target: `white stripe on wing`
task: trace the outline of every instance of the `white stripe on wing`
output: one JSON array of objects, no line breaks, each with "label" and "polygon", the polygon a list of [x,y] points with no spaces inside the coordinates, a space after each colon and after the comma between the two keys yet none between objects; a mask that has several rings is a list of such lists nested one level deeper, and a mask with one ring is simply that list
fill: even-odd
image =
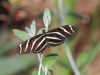
[{"label": "white stripe on wing", "polygon": [[69,25],[70,28],[75,34],[74,30],[73,30],[71,25]]},{"label": "white stripe on wing", "polygon": [[[38,41],[43,35],[44,37],[44,34],[34,40],[33,41],[30,53],[32,52],[33,48],[36,43],[36,41]],[[35,47],[35,49],[36,49],[36,48]]]},{"label": "white stripe on wing", "polygon": [[63,37],[63,38],[67,38],[63,35],[58,31],[59,32],[49,32],[45,34],[57,34]]},{"label": "white stripe on wing", "polygon": [[66,30],[66,29],[62,27],[58,27],[61,29],[65,32],[69,34],[72,34]]},{"label": "white stripe on wing", "polygon": [[58,40],[62,40],[62,39],[55,37],[46,36],[47,39],[51,39]]},{"label": "white stripe on wing", "polygon": [[26,44],[24,52],[26,52],[27,48],[28,48],[30,39],[29,39]]}]

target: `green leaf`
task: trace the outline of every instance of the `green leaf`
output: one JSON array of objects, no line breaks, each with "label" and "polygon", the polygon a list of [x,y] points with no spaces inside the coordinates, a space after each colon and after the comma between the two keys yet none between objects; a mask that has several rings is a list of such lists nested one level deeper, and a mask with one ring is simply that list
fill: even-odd
[{"label": "green leaf", "polygon": [[[38,71],[35,71],[31,74],[34,75],[38,75]],[[44,72],[42,71],[41,70],[40,75],[44,75]]]},{"label": "green leaf", "polygon": [[67,63],[62,61],[57,61],[57,65],[58,64],[63,67],[72,71],[72,69],[70,65],[70,64]]},{"label": "green leaf", "polygon": [[31,27],[30,28],[33,34],[34,37],[36,33],[36,24],[34,20],[33,20],[31,24]]},{"label": "green leaf", "polygon": [[44,12],[43,19],[46,29],[48,29],[49,24],[50,26],[51,19],[51,15],[49,9],[46,8]]},{"label": "green leaf", "polygon": [[13,29],[14,35],[18,36],[18,37],[24,41],[30,39],[32,37],[30,36],[25,32],[17,29]]},{"label": "green leaf", "polygon": [[85,71],[88,67],[93,61],[96,57],[100,51],[100,40],[93,48],[92,50],[87,50],[81,53],[76,60],[76,63],[80,70],[80,72],[85,72]]},{"label": "green leaf", "polygon": [[85,62],[89,62],[87,61],[91,58],[90,57],[91,50],[87,50],[85,51],[80,54],[79,55],[76,60],[76,65],[77,63],[78,68],[82,69],[83,67],[84,65],[85,67]]},{"label": "green leaf", "polygon": [[43,30],[45,30],[47,33],[47,29],[46,28],[42,28],[37,32],[37,36],[39,34],[43,34]]},{"label": "green leaf", "polygon": [[34,36],[31,30],[29,29],[31,28],[25,27],[26,30],[31,37],[33,37]]},{"label": "green leaf", "polygon": [[58,54],[56,53],[52,53],[54,54],[50,54],[43,58],[43,64],[45,68],[45,69],[49,69],[56,61]]},{"label": "green leaf", "polygon": [[71,16],[77,19],[84,19],[83,16],[75,12],[68,12],[67,15]]}]

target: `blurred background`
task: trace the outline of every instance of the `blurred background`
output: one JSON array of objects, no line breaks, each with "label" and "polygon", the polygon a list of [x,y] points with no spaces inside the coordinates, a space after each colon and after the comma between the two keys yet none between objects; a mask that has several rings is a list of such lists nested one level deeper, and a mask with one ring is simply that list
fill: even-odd
[{"label": "blurred background", "polygon": [[[25,26],[30,27],[31,22],[34,20],[36,21],[36,26],[37,32],[40,28],[44,27],[43,20],[43,13],[45,9],[45,8],[49,8],[51,12],[52,17],[51,22],[51,26],[50,24],[49,29],[51,29],[59,26],[63,24],[66,25],[66,24],[70,24],[78,27],[78,30],[76,34],[70,38],[68,40],[68,44],[67,44],[70,48],[70,50],[81,75],[100,75],[100,29],[100,0],[0,0],[0,75],[32,75],[32,72],[36,70],[38,70],[38,66],[39,62],[36,54],[29,54],[21,55],[17,54],[16,49],[20,42],[21,44],[22,40],[15,36],[13,32],[11,31],[14,29],[19,29],[25,31]],[[65,51],[65,44],[60,45],[60,46],[48,49],[44,52],[44,55],[55,52],[59,52],[58,60],[52,68],[48,71],[48,75],[75,75],[73,71]]]}]

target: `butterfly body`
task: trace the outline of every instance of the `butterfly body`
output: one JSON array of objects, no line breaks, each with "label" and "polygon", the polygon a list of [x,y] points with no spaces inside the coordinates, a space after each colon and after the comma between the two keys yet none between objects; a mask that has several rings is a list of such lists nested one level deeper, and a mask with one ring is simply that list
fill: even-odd
[{"label": "butterfly body", "polygon": [[75,33],[77,28],[74,26],[68,25],[64,25],[66,26],[63,26],[49,30],[48,32],[45,32],[45,30],[43,30],[43,34],[40,34],[33,37],[26,41],[25,41],[18,46],[17,51],[19,54],[35,53],[39,53],[44,51],[45,49],[50,47],[50,46],[54,47],[59,45],[63,43],[65,40],[66,39],[68,38]]}]

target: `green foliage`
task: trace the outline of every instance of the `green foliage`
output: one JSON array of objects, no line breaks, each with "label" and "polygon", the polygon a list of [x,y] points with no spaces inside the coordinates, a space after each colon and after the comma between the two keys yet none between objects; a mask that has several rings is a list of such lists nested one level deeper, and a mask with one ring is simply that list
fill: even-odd
[{"label": "green foliage", "polygon": [[33,37],[33,34],[31,30],[29,29],[31,28],[25,27],[26,30],[28,34],[32,37]]},{"label": "green foliage", "polygon": [[[63,4],[64,2],[64,8],[65,12],[67,11],[67,14],[68,12],[73,12],[75,8],[75,0],[64,0]],[[65,16],[64,19],[65,17],[64,22],[66,24],[75,24],[75,21],[73,17],[72,16],[68,16],[68,15],[66,17],[66,14],[64,14]],[[67,9],[66,11],[66,6],[67,8]],[[67,4],[66,5],[66,3],[67,3]]]},{"label": "green foliage", "polygon": [[15,29],[13,29],[14,35],[18,36],[18,37],[24,41],[29,39],[34,36],[35,36],[36,32],[35,21],[33,20],[31,24],[31,27],[29,28],[27,27],[25,28],[28,33],[25,32],[21,30]]},{"label": "green foliage", "polygon": [[0,61],[0,75],[13,75],[18,72],[21,72],[23,70],[24,71],[31,67],[32,65],[36,65],[37,63],[35,57],[33,57],[29,55],[25,55],[20,57],[15,56],[11,58],[10,57],[6,58],[1,58]]},{"label": "green foliage", "polygon": [[31,25],[30,29],[33,34],[34,37],[36,33],[36,24],[34,20],[33,20],[31,24]]},{"label": "green foliage", "polygon": [[51,19],[51,15],[49,9],[46,8],[44,12],[43,19],[46,29],[48,29],[49,24],[50,26]]},{"label": "green foliage", "polygon": [[[31,27],[29,28],[27,27],[25,28],[28,33],[25,32],[17,29],[13,29],[14,34],[24,41],[29,39],[34,36],[35,36],[36,32],[36,27],[35,26],[36,24],[34,20],[33,20],[31,24]],[[45,9],[43,19],[44,23],[46,28],[41,28],[38,32],[37,34],[41,34],[43,29],[46,31],[48,31],[48,26],[49,26],[51,21],[51,17],[49,9]]]},{"label": "green foliage", "polygon": [[[20,57],[17,56],[9,57],[10,56],[6,54],[9,53],[10,53],[17,44],[18,46],[19,40],[18,39],[8,40],[10,38],[8,38],[10,34],[9,31],[5,31],[1,33],[0,36],[0,44],[1,42],[0,47],[0,75],[15,75],[17,73],[21,72],[23,69],[23,71],[27,70],[32,66],[35,64],[36,66],[37,63],[35,59],[36,58],[34,58],[31,56],[27,55]],[[35,63],[30,63],[33,62]],[[12,55],[11,53],[10,55]]]},{"label": "green foliage", "polygon": [[[27,28],[25,28],[28,33],[28,34],[25,32],[20,30],[14,29],[13,31],[15,34],[16,35],[24,41],[29,39],[34,36],[36,32],[35,25],[35,21],[33,21],[31,25],[31,28],[25,27]],[[54,64],[57,58],[58,54],[56,53],[52,54],[50,54],[45,57],[44,56],[43,63],[44,67],[46,71]],[[49,26],[51,21],[51,17],[49,9],[46,9],[44,12],[43,20],[46,28],[41,28],[38,32],[37,34],[39,34],[43,33],[43,30],[48,31],[48,26]],[[35,71],[35,73],[34,71],[32,75],[37,75],[38,73],[38,71]],[[41,75],[44,75],[44,72],[41,72]],[[29,35],[30,35],[30,36],[29,37]]]},{"label": "green foliage", "polygon": [[76,19],[84,19],[83,16],[75,12],[68,12],[67,15],[70,16],[71,16]]},{"label": "green foliage", "polygon": [[0,56],[5,54],[11,51],[13,47],[14,48],[16,45],[17,44],[20,42],[17,40],[12,40],[11,42],[11,40],[1,45],[0,46]]},{"label": "green foliage", "polygon": [[100,51],[100,42],[98,42],[93,49],[85,51],[80,54],[76,60],[76,63],[79,68],[81,73],[83,73],[87,68],[93,61],[94,59]]},{"label": "green foliage", "polygon": [[43,64],[45,68],[46,69],[50,69],[51,67],[56,61],[58,54],[56,53],[52,53],[54,54],[50,54],[43,58]]},{"label": "green foliage", "polygon": [[57,61],[57,65],[58,64],[63,67],[71,71],[72,71],[72,69],[70,65],[71,64],[69,64],[66,62],[61,61]]},{"label": "green foliage", "polygon": [[15,29],[13,29],[14,35],[18,36],[18,37],[24,41],[29,39],[30,38],[32,37],[30,36],[28,36],[30,35],[25,32],[21,30]]},{"label": "green foliage", "polygon": [[16,45],[17,44],[20,42],[16,39],[10,40],[9,41],[7,37],[9,37],[9,31],[5,31],[1,33],[0,36],[0,56],[3,56],[11,51],[13,47],[14,48]]},{"label": "green foliage", "polygon": [[86,64],[90,58],[90,56],[91,50],[87,50],[85,51],[80,54],[79,55],[76,60],[76,63],[78,67],[80,70],[85,67]]},{"label": "green foliage", "polygon": [[[34,75],[38,75],[38,71],[35,71],[31,74]],[[40,75],[44,75],[44,72],[42,71],[41,70]]]}]

